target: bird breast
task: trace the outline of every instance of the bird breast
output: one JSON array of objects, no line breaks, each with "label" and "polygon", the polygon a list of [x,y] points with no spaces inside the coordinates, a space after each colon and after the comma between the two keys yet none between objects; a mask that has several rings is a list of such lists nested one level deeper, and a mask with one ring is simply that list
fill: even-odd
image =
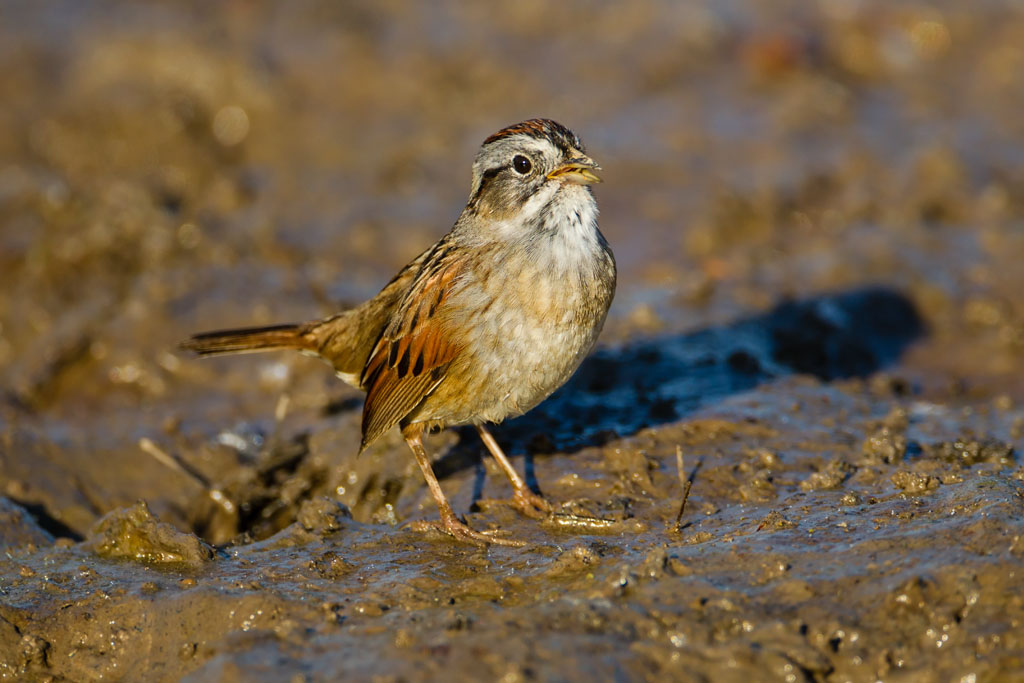
[{"label": "bird breast", "polygon": [[460,320],[463,352],[438,390],[438,401],[426,401],[423,418],[450,425],[471,422],[495,422],[528,411],[567,381],[596,341],[615,290],[615,262],[596,225],[597,211],[588,192],[589,202],[578,202],[546,217],[546,222],[528,240],[496,246],[485,252],[452,298],[450,311]]}]

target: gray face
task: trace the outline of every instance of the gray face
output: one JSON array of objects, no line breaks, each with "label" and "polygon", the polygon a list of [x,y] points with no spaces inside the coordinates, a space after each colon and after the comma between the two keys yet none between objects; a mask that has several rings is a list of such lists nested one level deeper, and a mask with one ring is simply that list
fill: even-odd
[{"label": "gray face", "polygon": [[[525,122],[505,129],[486,140],[474,162],[471,192],[467,208],[478,216],[499,220],[512,218],[525,206],[528,200],[542,191],[553,199],[558,190],[567,183],[567,177],[547,177],[554,171],[573,162],[591,168],[597,167],[584,153],[583,145],[573,133],[553,121],[538,119]],[[577,174],[575,184],[581,184]]]}]

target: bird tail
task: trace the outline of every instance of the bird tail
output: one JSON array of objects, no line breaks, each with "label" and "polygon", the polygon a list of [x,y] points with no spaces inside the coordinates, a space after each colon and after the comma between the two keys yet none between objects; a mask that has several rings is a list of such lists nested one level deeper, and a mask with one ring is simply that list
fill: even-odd
[{"label": "bird tail", "polygon": [[180,344],[180,348],[192,351],[202,356],[236,353],[246,353],[282,349],[317,351],[315,341],[308,333],[308,325],[296,324],[287,324],[263,327],[216,331],[195,335]]}]

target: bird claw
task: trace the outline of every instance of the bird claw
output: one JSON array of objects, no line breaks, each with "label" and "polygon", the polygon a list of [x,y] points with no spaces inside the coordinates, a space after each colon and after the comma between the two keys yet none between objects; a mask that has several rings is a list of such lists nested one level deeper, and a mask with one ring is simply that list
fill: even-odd
[{"label": "bird claw", "polygon": [[453,518],[448,520],[443,519],[436,522],[424,521],[419,521],[409,524],[410,528],[418,532],[430,533],[435,532],[441,532],[453,538],[458,542],[481,546],[493,544],[511,547],[521,547],[527,544],[523,541],[511,539],[498,538],[497,534],[505,533],[501,530],[493,530],[481,532],[474,530],[457,519]]},{"label": "bird claw", "polygon": [[483,499],[476,501],[476,505],[482,509],[498,505],[511,507],[526,517],[534,519],[546,519],[550,517],[553,511],[552,505],[543,497],[527,489],[522,489],[516,491],[511,499]]}]

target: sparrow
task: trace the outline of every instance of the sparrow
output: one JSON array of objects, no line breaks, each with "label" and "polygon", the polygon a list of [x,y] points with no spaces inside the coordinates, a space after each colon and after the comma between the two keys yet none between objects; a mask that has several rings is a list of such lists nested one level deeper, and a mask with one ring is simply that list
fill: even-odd
[{"label": "sparrow", "polygon": [[326,360],[343,381],[365,391],[360,452],[393,427],[399,427],[439,508],[440,523],[418,523],[419,528],[438,528],[463,543],[520,545],[516,542],[473,530],[456,516],[434,473],[422,440],[425,431],[472,424],[514,489],[513,504],[526,515],[540,517],[551,512],[550,504],[526,485],[486,426],[529,411],[567,381],[596,343],[614,295],[617,271],[612,251],[598,227],[598,208],[591,189],[600,169],[576,134],[553,120],[538,117],[505,128],[485,139],[473,163],[469,200],[451,230],[402,269],[377,295],[354,309],[304,323],[210,332],[193,336],[180,346],[203,356],[284,349],[297,350]]}]

